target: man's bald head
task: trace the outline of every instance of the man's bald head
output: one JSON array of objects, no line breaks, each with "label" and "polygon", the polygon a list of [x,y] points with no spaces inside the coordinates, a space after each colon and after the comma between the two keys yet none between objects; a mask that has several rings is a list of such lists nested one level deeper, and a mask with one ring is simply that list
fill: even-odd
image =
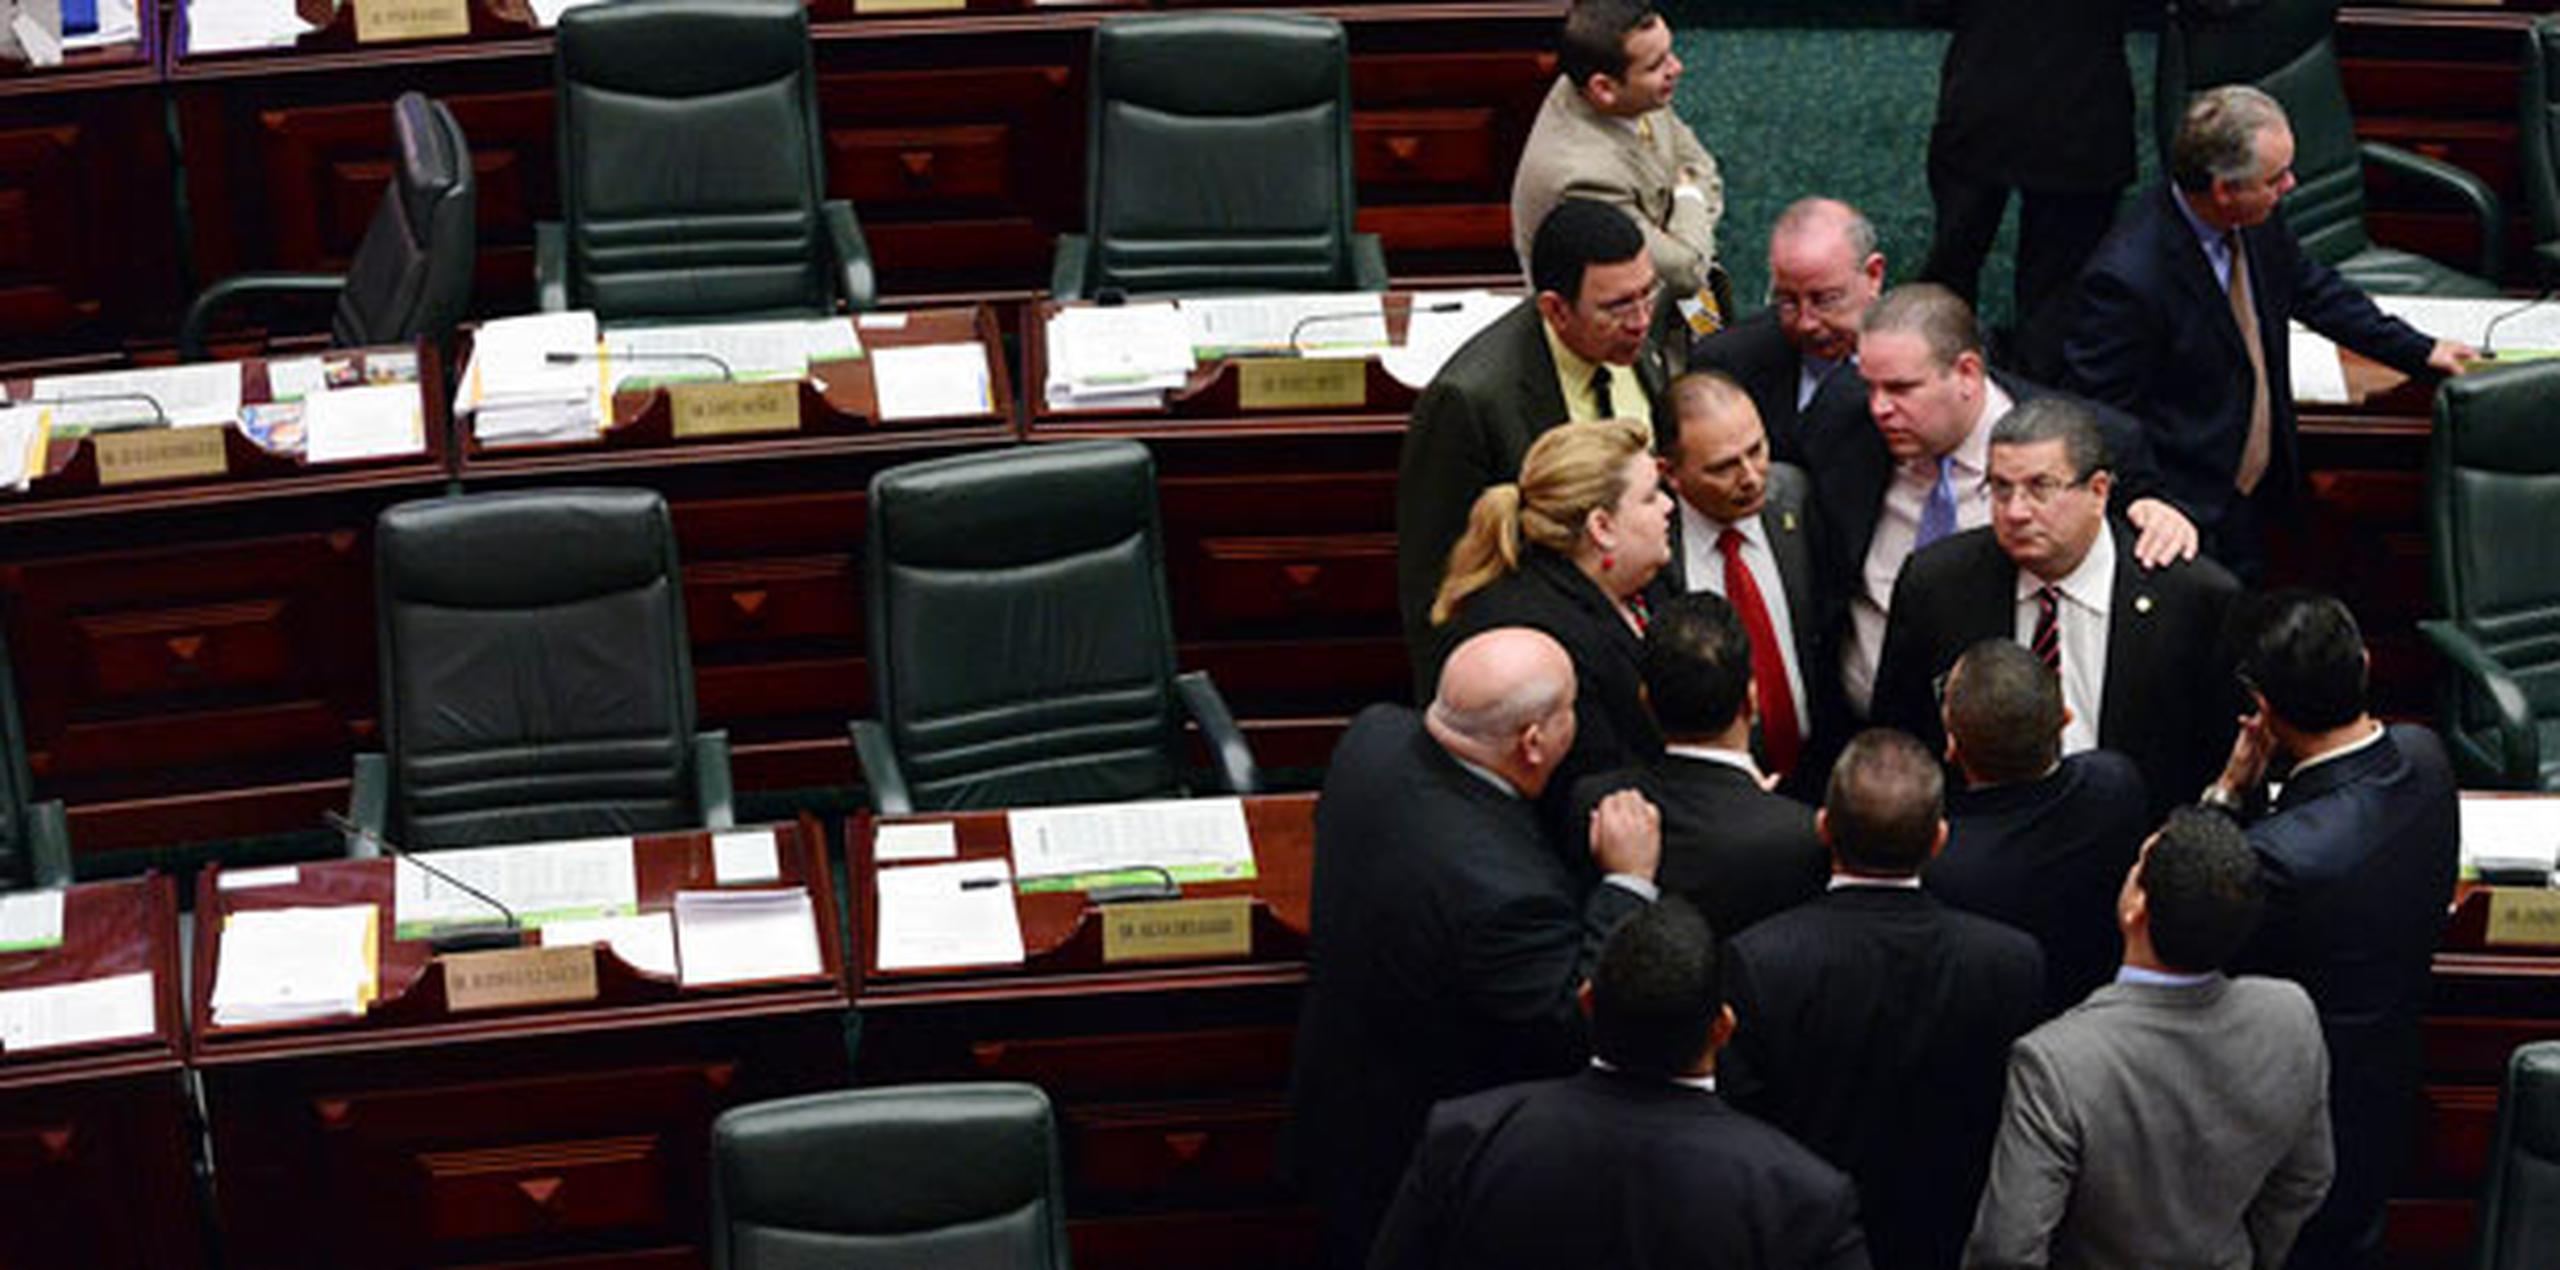
[{"label": "man's bald head", "polygon": [[1496,628],[1476,635],[1459,644],[1446,661],[1426,719],[1431,733],[1453,754],[1497,771],[1527,795],[1536,796],[1572,742],[1575,674],[1569,655],[1551,636],[1531,628]]},{"label": "man's bald head", "polygon": [[1831,198],[1808,197],[1786,207],[1773,227],[1769,244],[1770,302],[1781,330],[1802,355],[1837,361],[1855,352],[1859,321],[1881,291],[1886,266],[1872,224],[1851,205]]}]

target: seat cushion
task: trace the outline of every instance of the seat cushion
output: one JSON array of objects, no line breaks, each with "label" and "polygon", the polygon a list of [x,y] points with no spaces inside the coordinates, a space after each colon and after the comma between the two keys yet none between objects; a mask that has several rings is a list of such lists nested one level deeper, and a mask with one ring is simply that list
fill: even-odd
[{"label": "seat cushion", "polygon": [[2353,254],[2337,266],[2340,275],[2359,289],[2374,295],[2409,295],[2494,297],[2502,293],[2494,283],[2418,255],[2392,248],[2372,246]]}]

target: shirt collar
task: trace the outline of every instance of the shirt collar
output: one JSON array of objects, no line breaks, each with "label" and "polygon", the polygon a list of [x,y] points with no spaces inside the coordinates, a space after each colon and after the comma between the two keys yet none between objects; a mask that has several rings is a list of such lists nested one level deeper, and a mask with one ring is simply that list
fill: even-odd
[{"label": "shirt collar", "polygon": [[1864,875],[1854,875],[1835,873],[1829,878],[1827,890],[1835,891],[1845,889],[1862,888],[1920,890],[1922,884],[1918,874],[1897,877]]},{"label": "shirt collar", "polygon": [[1450,754],[1451,759],[1465,771],[1491,785],[1507,797],[1518,798],[1522,796],[1519,790],[1507,779],[1493,770],[1454,754]]},{"label": "shirt collar", "polygon": [[[1716,1091],[1716,1078],[1711,1072],[1700,1076],[1675,1076],[1667,1078],[1670,1082],[1711,1093]],[[1594,1056],[1590,1064],[1593,1069],[1615,1074],[1620,1070],[1605,1059]]]},{"label": "shirt collar", "polygon": [[2211,225],[2199,215],[2183,192],[2172,185],[2170,192],[2171,200],[2206,251],[2210,260],[2222,253],[2228,241],[2226,235],[2236,232]]},{"label": "shirt collar", "polygon": [[2321,764],[2363,751],[2379,743],[2386,734],[2385,726],[2374,720],[2370,733],[2361,739],[2337,747],[2316,756],[2302,760],[2294,765],[2287,780],[2298,780],[2303,773]]},{"label": "shirt collar", "polygon": [[2219,971],[2193,974],[2162,971],[2130,965],[2121,965],[2114,979],[2114,983],[2171,987],[2191,987],[2209,983],[2220,977]]},{"label": "shirt collar", "polygon": [[[2103,618],[2110,614],[2116,555],[2111,526],[2102,521],[2094,540],[2078,565],[2055,585],[2071,601]],[[2018,570],[2015,597],[2021,601],[2033,598],[2045,583],[2030,572]]]},{"label": "shirt collar", "polygon": [[1668,754],[1699,761],[1719,763],[1739,769],[1757,781],[1763,776],[1753,756],[1746,752],[1719,747],[1667,744],[1664,751]]},{"label": "shirt collar", "polygon": [[[1541,314],[1540,323],[1561,381],[1573,384],[1588,384],[1599,365],[1584,358],[1567,346],[1553,326]],[[1612,378],[1615,378],[1615,367],[1611,366]]]},{"label": "shirt collar", "polygon": [[1767,531],[1759,516],[1754,515],[1735,522],[1721,521],[1696,508],[1684,497],[1678,497],[1677,501],[1682,517],[1684,533],[1689,534],[1708,551],[1713,552],[1723,532],[1728,528],[1739,531],[1747,543],[1764,550],[1768,549]]},{"label": "shirt collar", "polygon": [[[1956,468],[1976,477],[1987,472],[1987,456],[1990,435],[1996,422],[2014,406],[2013,399],[1990,378],[1986,370],[1983,396],[1974,425],[1947,458],[1952,460]],[[1933,478],[1940,459],[1924,455],[1907,461],[1908,468],[1925,472]]]}]

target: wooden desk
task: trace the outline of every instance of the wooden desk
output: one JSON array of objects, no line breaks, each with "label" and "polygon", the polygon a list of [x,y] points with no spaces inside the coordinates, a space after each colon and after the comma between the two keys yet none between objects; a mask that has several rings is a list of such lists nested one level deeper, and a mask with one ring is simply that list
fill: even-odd
[{"label": "wooden desk", "polygon": [[[1250,958],[1206,963],[1108,966],[1100,961],[1100,929],[1080,893],[1017,895],[1028,961],[1023,966],[936,973],[881,973],[876,966],[873,821],[861,816],[847,825],[848,862],[856,908],[855,997],[863,1022],[858,1074],[864,1083],[1002,1079],[1039,1084],[1057,1106],[1065,1156],[1073,1258],[1085,1270],[1158,1266],[1299,1267],[1314,1261],[1314,1218],[1283,1186],[1278,1166],[1292,1038],[1302,985],[1312,862],[1313,795],[1247,799],[1259,876],[1252,882],[1190,886],[1187,896],[1250,895],[1260,900]],[[1003,812],[903,817],[955,823],[962,857],[1004,856],[1009,849]]]},{"label": "wooden desk", "polygon": [[[424,944],[390,938],[391,860],[306,863],[292,884],[224,890],[220,873],[208,870],[198,888],[194,1063],[201,1076],[220,1181],[219,1212],[227,1262],[255,1266],[446,1266],[516,1264],[677,1267],[701,1265],[707,1228],[709,1123],[725,1107],[844,1083],[842,962],[821,832],[808,820],[776,827],[783,880],[811,891],[825,968],[822,979],[691,991],[600,957],[598,1002],[456,1015],[443,1009],[443,975]],[[209,1013],[223,918],[243,909],[362,902],[385,905],[380,1002],[363,1018],[271,1027],[214,1027]],[[714,885],[707,834],[644,837],[636,845],[641,909],[669,908],[674,891]]]},{"label": "wooden desk", "polygon": [[0,989],[20,989],[147,971],[154,976],[156,1026],[148,1037],[0,1056],[0,1189],[12,1217],[0,1223],[0,1262],[16,1270],[152,1270],[201,1264],[204,1228],[190,1166],[194,1155],[182,1058],[174,887],[166,875],[74,886],[65,896],[63,943],[50,951],[0,955]]}]

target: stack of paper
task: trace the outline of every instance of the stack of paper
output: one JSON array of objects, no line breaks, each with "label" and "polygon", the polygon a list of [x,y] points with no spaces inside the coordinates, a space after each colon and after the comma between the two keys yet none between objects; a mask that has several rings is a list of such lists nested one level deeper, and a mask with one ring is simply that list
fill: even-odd
[{"label": "stack of paper", "polygon": [[1009,868],[1003,859],[977,859],[946,864],[918,865],[882,870],[877,874],[878,943],[875,964],[881,971],[946,968],[992,964],[1019,964],[1026,958]]},{"label": "stack of paper", "polygon": [[[495,923],[505,919],[488,901],[446,880],[457,879],[504,905],[523,926],[537,929],[552,921],[633,914],[637,909],[638,886],[633,846],[630,838],[608,838],[525,845],[499,846],[411,853],[395,863],[395,933],[402,939],[422,937],[441,927]],[[440,877],[417,864],[420,859],[446,876]]]},{"label": "stack of paper", "polygon": [[457,394],[455,413],[474,416],[474,435],[486,445],[536,444],[594,439],[605,426],[611,393],[605,387],[610,371],[602,352],[592,311],[569,311],[494,320],[479,327]]},{"label": "stack of paper", "polygon": [[424,450],[423,400],[417,385],[396,383],[329,390],[311,394],[303,400],[307,458],[312,464],[418,454]]},{"label": "stack of paper", "polygon": [[372,904],[324,907],[299,907],[238,912],[229,915],[220,939],[217,975],[211,1003],[215,1025],[230,1026],[358,1015],[367,1008],[377,993],[379,910]]},{"label": "stack of paper", "polygon": [[66,34],[62,42],[65,51],[73,51],[139,42],[140,31],[135,0],[98,0],[95,6],[96,28],[92,32]]},{"label": "stack of paper", "polygon": [[1381,295],[1373,293],[1328,293],[1324,294],[1189,298],[1177,302],[1196,356],[1204,358],[1262,355],[1367,354],[1382,351],[1389,342]]},{"label": "stack of paper", "polygon": [[2481,859],[2518,863],[2530,862],[2548,869],[2560,862],[2560,798],[2468,798],[2459,802],[2459,853],[2465,870],[2474,870]]},{"label": "stack of paper", "polygon": [[825,974],[811,898],[804,888],[678,892],[674,904],[682,984],[691,987],[817,976]]},{"label": "stack of paper", "polygon": [[0,1051],[12,1053],[150,1035],[155,1029],[153,975],[145,971],[57,985],[0,991]]},{"label": "stack of paper", "polygon": [[126,426],[232,426],[239,416],[242,397],[242,370],[236,363],[216,363],[38,378],[31,384],[30,402],[52,408],[52,427],[63,430]]},{"label": "stack of paper", "polygon": [[1123,875],[1152,879],[1169,876],[1174,882],[1247,880],[1257,876],[1251,838],[1239,798],[1220,798],[1079,805],[1018,810],[1006,813],[1013,860],[1027,890],[1083,889],[1104,880],[1122,880]]},{"label": "stack of paper", "polygon": [[616,391],[658,383],[730,379],[743,381],[805,378],[813,361],[860,358],[861,346],[849,319],[839,317],[725,324],[638,327],[607,331],[604,340]]},{"label": "stack of paper", "polygon": [[26,490],[34,478],[45,471],[49,429],[46,425],[48,411],[37,407],[0,407],[0,487],[19,492]]},{"label": "stack of paper", "polygon": [[1401,383],[1416,389],[1426,386],[1458,347],[1522,302],[1518,295],[1499,295],[1480,290],[1413,294],[1404,344],[1381,355],[1380,364]]},{"label": "stack of paper", "polygon": [[1181,312],[1171,303],[1064,308],[1052,315],[1046,328],[1048,381],[1043,390],[1050,406],[1061,409],[1145,408],[1160,404],[1166,391],[1182,387],[1197,364],[1192,345],[1192,333]]},{"label": "stack of paper", "polygon": [[994,411],[986,350],[982,343],[962,343],[887,347],[876,350],[871,358],[878,417],[883,422],[983,415]]},{"label": "stack of paper", "polygon": [[55,947],[61,944],[63,937],[65,904],[63,891],[56,889],[39,889],[0,895],[0,952],[30,951]]},{"label": "stack of paper", "polygon": [[662,910],[630,916],[555,920],[540,927],[540,943],[545,947],[587,944],[606,945],[621,961],[642,972],[673,978],[678,971],[671,915]]},{"label": "stack of paper", "polygon": [[300,34],[315,29],[300,18],[293,0],[190,0],[187,6],[187,55],[197,55],[260,48],[291,46]]}]

